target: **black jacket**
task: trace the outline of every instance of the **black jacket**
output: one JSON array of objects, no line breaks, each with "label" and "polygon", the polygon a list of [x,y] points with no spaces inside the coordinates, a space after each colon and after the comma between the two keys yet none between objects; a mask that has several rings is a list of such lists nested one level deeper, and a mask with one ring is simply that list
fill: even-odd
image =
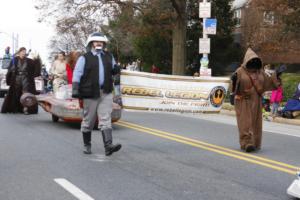
[{"label": "black jacket", "polygon": [[96,98],[100,97],[100,89],[101,89],[103,89],[104,93],[111,93],[113,89],[113,76],[115,73],[114,69],[112,65],[112,56],[109,52],[105,52],[101,54],[102,60],[104,67],[104,83],[100,88],[99,79],[99,60],[97,55],[93,55],[92,51],[85,54],[84,55],[85,61],[84,72],[81,78],[79,86],[79,91],[81,98]]}]

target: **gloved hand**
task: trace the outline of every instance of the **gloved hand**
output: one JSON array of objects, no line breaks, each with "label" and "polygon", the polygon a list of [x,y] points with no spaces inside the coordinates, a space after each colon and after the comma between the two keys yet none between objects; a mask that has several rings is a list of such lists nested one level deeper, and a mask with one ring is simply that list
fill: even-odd
[{"label": "gloved hand", "polygon": [[121,96],[114,96],[113,101],[115,103],[121,106],[122,108],[123,106],[123,104]]},{"label": "gloved hand", "polygon": [[237,74],[238,73],[234,72],[231,77],[231,90],[232,92],[230,94],[230,99],[229,97],[230,101],[230,104],[233,105],[234,105],[234,101],[236,88],[237,86],[236,87],[237,81]]},{"label": "gloved hand", "polygon": [[234,105],[234,101],[235,95],[234,93],[230,93],[230,104],[233,105]]},{"label": "gloved hand", "polygon": [[121,70],[121,66],[117,64],[115,64],[113,68],[112,73],[113,75],[120,74]]},{"label": "gloved hand", "polygon": [[72,97],[75,98],[80,98],[79,87],[79,83],[77,82],[73,82],[72,85]]}]

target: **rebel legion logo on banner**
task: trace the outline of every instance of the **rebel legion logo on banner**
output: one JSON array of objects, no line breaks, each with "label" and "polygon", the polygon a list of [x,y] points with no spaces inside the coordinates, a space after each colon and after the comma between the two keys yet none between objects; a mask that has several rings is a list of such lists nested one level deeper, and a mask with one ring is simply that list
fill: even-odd
[{"label": "rebel legion logo on banner", "polygon": [[123,103],[125,109],[147,110],[151,111],[174,112],[188,112],[192,113],[209,112],[219,112],[224,101],[227,89],[229,85],[229,79],[225,78],[204,77],[193,78],[195,77],[164,75],[140,72],[122,71],[121,80],[121,87]]}]

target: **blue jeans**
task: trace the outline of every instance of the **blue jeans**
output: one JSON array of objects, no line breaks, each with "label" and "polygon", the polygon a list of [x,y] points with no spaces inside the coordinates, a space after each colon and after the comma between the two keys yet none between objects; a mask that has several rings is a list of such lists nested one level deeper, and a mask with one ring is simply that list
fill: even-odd
[{"label": "blue jeans", "polygon": [[277,115],[279,106],[279,103],[274,102],[272,105],[272,113],[273,115]]}]

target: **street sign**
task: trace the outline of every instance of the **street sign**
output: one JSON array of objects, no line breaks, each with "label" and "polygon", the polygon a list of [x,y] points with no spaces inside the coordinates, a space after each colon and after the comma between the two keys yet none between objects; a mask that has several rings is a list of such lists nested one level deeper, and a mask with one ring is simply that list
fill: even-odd
[{"label": "street sign", "polygon": [[214,35],[216,34],[217,24],[217,19],[207,19],[205,20],[205,24],[204,28],[205,34],[209,34]]},{"label": "street sign", "polygon": [[207,55],[204,55],[201,59],[200,61],[201,67],[202,68],[208,68],[209,60]]},{"label": "street sign", "polygon": [[210,52],[210,38],[199,38],[199,53],[202,54],[209,54]]},{"label": "street sign", "polygon": [[209,76],[210,78],[211,74],[211,69],[209,68],[202,68],[201,66],[200,71],[200,77],[203,76],[201,77],[205,76]]},{"label": "street sign", "polygon": [[208,2],[203,3],[205,2],[201,3],[200,2],[199,9],[199,18],[210,18],[211,16],[211,4],[212,3]]}]

